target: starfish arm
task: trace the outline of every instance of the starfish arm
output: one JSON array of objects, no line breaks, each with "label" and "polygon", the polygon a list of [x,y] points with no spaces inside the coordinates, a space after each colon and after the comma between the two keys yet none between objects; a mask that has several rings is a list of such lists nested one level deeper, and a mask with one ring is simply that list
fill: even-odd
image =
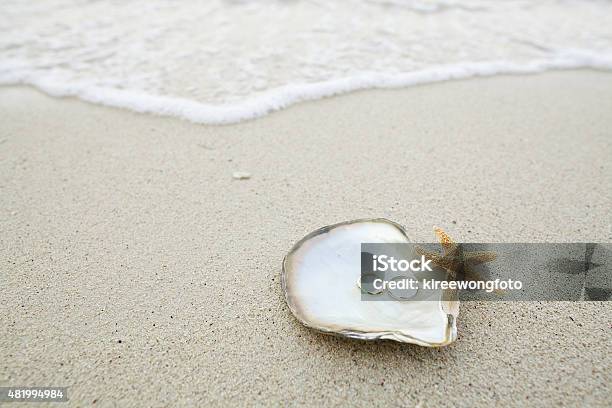
[{"label": "starfish arm", "polygon": [[452,276],[454,278],[456,274],[455,268],[456,266],[452,258],[446,256],[442,256],[438,253],[432,252],[427,251],[422,248],[417,246],[415,250],[418,255],[423,255],[426,259],[431,261],[435,265],[448,271]]},{"label": "starfish arm", "polygon": [[463,270],[464,276],[464,280],[469,281],[477,281],[481,280],[481,276],[476,272],[472,270],[469,266],[465,265]]},{"label": "starfish arm", "polygon": [[415,246],[415,252],[419,255],[425,256],[424,257],[428,260],[430,260],[435,263],[435,261],[441,259],[442,257],[439,253],[428,251],[419,246]]},{"label": "starfish arm", "polygon": [[451,262],[449,258],[444,257],[437,253],[424,250],[423,248],[417,246],[415,249],[416,253],[423,256],[428,260],[429,260],[436,265],[443,268],[451,268]]},{"label": "starfish arm", "polygon": [[445,250],[452,250],[456,248],[457,244],[451,239],[449,235],[440,228],[438,227],[434,227],[434,230],[435,234],[440,242],[440,243]]},{"label": "starfish arm", "polygon": [[480,251],[476,251],[472,252],[466,252],[464,255],[466,262],[473,266],[488,262],[495,260],[497,256],[494,252]]}]

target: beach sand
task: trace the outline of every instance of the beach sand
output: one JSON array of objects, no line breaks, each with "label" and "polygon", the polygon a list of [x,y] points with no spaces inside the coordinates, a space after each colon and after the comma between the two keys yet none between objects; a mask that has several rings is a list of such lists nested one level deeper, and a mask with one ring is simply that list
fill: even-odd
[{"label": "beach sand", "polygon": [[[436,350],[391,342],[359,342],[319,334],[300,325],[286,307],[279,281],[282,258],[297,239],[322,226],[354,218],[385,217],[404,225],[414,241],[433,241],[432,225],[443,227],[459,242],[612,242],[612,74],[592,71],[569,71],[530,76],[509,76],[442,83],[399,90],[372,90],[301,104],[254,121],[228,126],[209,126],[97,106],[72,99],[54,99],[27,87],[0,87],[0,328],[0,386],[67,386],[71,406],[177,406],[265,405],[384,406],[519,406],[523,405],[608,406],[612,399],[612,307],[607,302],[462,303],[456,344]],[[233,180],[234,171],[250,172],[249,180]]]}]

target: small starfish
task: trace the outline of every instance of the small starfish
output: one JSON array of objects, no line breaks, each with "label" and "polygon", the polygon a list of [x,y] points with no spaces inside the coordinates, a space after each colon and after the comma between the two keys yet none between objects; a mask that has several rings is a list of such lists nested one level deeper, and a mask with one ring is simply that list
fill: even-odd
[{"label": "small starfish", "polygon": [[448,271],[452,280],[466,279],[469,280],[479,280],[480,278],[478,274],[472,270],[474,266],[495,260],[497,256],[494,252],[482,251],[475,251],[467,252],[463,251],[461,244],[455,243],[448,234],[438,227],[434,227],[434,231],[439,240],[444,252],[443,254],[427,251],[420,247],[416,247],[417,254],[422,255],[427,259],[432,261],[432,263]]}]

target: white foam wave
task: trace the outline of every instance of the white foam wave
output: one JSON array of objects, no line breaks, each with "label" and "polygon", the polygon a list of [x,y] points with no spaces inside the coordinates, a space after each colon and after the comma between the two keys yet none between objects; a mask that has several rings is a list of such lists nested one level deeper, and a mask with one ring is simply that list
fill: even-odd
[{"label": "white foam wave", "polygon": [[508,74],[532,74],[552,70],[561,70],[585,68],[605,70],[612,70],[612,57],[604,57],[583,51],[572,51],[553,59],[520,64],[501,61],[481,63],[464,63],[430,68],[425,70],[397,74],[373,73],[308,84],[294,84],[276,88],[256,97],[239,102],[223,105],[215,105],[203,103],[184,98],[157,96],[134,91],[92,86],[82,82],[63,82],[52,77],[43,77],[5,74],[0,76],[0,84],[21,84],[32,85],[50,95],[60,97],[76,97],[89,102],[117,108],[125,108],[136,112],[157,114],[176,117],[196,123],[219,124],[228,124],[256,118],[300,102],[314,100],[359,90],[381,88],[397,88],[443,81]]},{"label": "white foam wave", "polygon": [[25,84],[34,86],[51,95],[77,97],[89,102],[141,112],[179,117],[197,123],[226,124],[259,117],[299,102],[370,88],[395,88],[441,81],[504,74],[528,74],[551,70],[586,68],[612,70],[612,34],[605,17],[612,5],[604,2],[569,3],[552,1],[511,1],[498,5],[481,0],[467,2],[406,0],[352,0],[341,6],[315,1],[289,3],[248,1],[233,3],[213,1],[202,6],[181,6],[161,0],[136,1],[110,9],[105,2],[82,3],[75,0],[51,0],[43,5],[7,1],[0,27],[7,35],[0,38],[0,85]]}]

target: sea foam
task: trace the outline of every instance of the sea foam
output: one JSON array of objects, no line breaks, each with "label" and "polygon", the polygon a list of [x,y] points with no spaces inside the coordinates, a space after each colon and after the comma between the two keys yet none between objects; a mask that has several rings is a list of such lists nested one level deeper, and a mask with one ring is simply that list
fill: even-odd
[{"label": "sea foam", "polygon": [[612,26],[607,22],[612,14],[612,4],[608,2],[511,1],[493,4],[484,0],[455,2],[450,1],[350,0],[340,5],[314,1],[213,1],[198,5],[163,1],[103,2],[82,3],[76,0],[57,0],[43,3],[3,2],[0,21],[0,84],[31,84],[53,96],[74,96],[90,102],[137,111],[178,117],[199,123],[224,124],[255,118],[296,103],[368,88],[394,88],[440,81],[503,74],[526,74],[555,69],[591,68],[612,71]]}]

